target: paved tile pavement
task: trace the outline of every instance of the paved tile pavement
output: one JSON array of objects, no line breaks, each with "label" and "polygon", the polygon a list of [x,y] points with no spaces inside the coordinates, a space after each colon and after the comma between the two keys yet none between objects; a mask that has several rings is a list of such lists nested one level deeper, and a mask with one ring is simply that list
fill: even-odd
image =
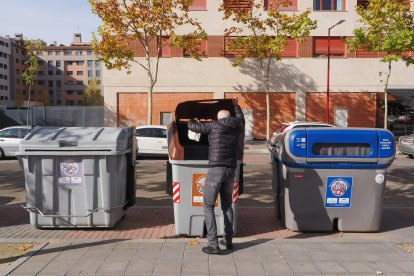
[{"label": "paved tile pavement", "polygon": [[260,239],[252,240],[236,239],[234,251],[221,250],[220,255],[207,255],[201,252],[201,248],[205,245],[204,241],[195,244],[183,239],[165,240],[129,240],[125,241],[119,240],[94,241],[82,242],[50,242],[25,262],[11,271],[8,275],[163,275],[297,275],[414,275],[414,256],[397,244],[388,242],[343,242],[337,241],[323,242],[312,240],[282,240]]},{"label": "paved tile pavement", "polygon": [[[405,243],[414,248],[414,208],[385,208],[382,231],[378,233],[299,233],[290,231],[282,227],[274,217],[273,208],[266,207],[248,208],[239,208],[238,217],[238,232],[234,241],[235,251],[222,250],[220,255],[206,255],[200,251],[207,241],[198,237],[177,237],[174,232],[173,215],[173,207],[141,207],[137,206],[129,209],[125,218],[112,230],[39,230],[28,224],[26,210],[11,207],[1,208],[0,223],[0,242],[33,242],[38,246],[21,260],[9,268],[6,275],[293,275],[400,275],[414,275],[414,253],[409,251],[410,247],[403,247],[399,244]],[[9,221],[9,225],[4,225],[4,221]]]}]

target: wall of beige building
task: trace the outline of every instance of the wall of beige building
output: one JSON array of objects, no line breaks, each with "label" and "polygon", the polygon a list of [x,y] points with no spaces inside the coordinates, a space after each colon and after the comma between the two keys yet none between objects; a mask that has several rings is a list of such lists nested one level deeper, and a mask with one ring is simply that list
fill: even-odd
[{"label": "wall of beige building", "polygon": [[[163,58],[160,63],[159,80],[154,90],[155,92],[214,92],[214,98],[223,98],[225,92],[263,92],[265,89],[260,79],[260,72],[254,60],[248,60],[236,69],[231,64],[232,59],[220,58],[205,58],[201,63],[189,58]],[[306,92],[326,92],[327,60],[323,58],[299,58],[297,59],[286,59],[272,65],[271,74],[271,91],[278,92],[296,92],[296,120],[306,120]],[[357,59],[331,58],[330,90],[332,93],[339,92],[381,92],[385,89],[380,81],[385,79],[383,73],[381,78],[379,72],[386,72],[386,65],[373,58]],[[116,124],[117,108],[117,92],[147,92],[147,75],[138,65],[134,65],[130,76],[123,71],[103,69],[103,89],[106,111],[105,118],[108,125]],[[394,63],[389,87],[396,88],[414,87],[414,81],[412,77],[414,73],[414,66],[407,68],[404,62]]]}]

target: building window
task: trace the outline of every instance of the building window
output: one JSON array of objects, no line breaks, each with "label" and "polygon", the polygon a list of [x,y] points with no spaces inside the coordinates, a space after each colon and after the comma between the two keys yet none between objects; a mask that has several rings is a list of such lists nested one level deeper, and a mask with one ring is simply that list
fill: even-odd
[{"label": "building window", "polygon": [[76,62],[78,66],[82,66],[84,63],[84,61],[78,61]]},{"label": "building window", "polygon": [[73,62],[71,61],[67,61],[66,63],[68,66],[73,64]]},{"label": "building window", "polygon": [[38,80],[38,84],[40,85],[44,85],[45,83],[45,81],[43,80]]},{"label": "building window", "polygon": [[48,87],[53,87],[53,80],[49,80],[48,83]]},{"label": "building window", "polygon": [[48,61],[48,67],[52,67],[53,65],[53,61]]},{"label": "building window", "polygon": [[[328,38],[326,37],[314,37],[313,44],[313,56],[317,57],[320,56],[327,56],[328,52]],[[330,40],[330,55],[333,56],[344,56],[345,54],[345,44],[344,40],[340,37],[331,37]]]},{"label": "building window", "polygon": [[72,55],[72,50],[65,50],[65,55]]},{"label": "building window", "polygon": [[43,66],[44,62],[44,61],[41,60],[38,62],[39,66]]},{"label": "building window", "polygon": [[8,78],[8,76],[6,75],[4,75],[4,79],[7,80]]},{"label": "building window", "polygon": [[80,51],[76,51],[76,56],[81,56],[83,53],[83,51],[79,50]]},{"label": "building window", "polygon": [[170,112],[160,112],[160,124],[163,125],[167,125],[172,122],[172,113]]},{"label": "building window", "polygon": [[170,40],[170,38],[168,37],[162,37],[161,41],[162,45],[160,56],[161,57],[171,57],[170,44],[169,46]]},{"label": "building window", "polygon": [[344,11],[345,9],[345,0],[313,0],[313,10],[316,11]]},{"label": "building window", "polygon": [[17,57],[16,59],[16,63],[17,65],[20,61]]},{"label": "building window", "polygon": [[60,51],[57,51],[55,52],[56,56],[60,56]]},{"label": "building window", "polygon": [[53,75],[53,71],[51,70],[49,70],[48,73],[49,76],[52,76]]},{"label": "building window", "polygon": [[224,39],[224,57],[232,58],[236,57],[240,57],[240,55],[244,53],[245,50],[241,49],[234,49],[230,50],[230,46],[232,41],[237,38],[234,36],[225,36]]},{"label": "building window", "polygon": [[8,68],[7,64],[4,64],[4,69],[8,69]]},{"label": "building window", "polygon": [[77,85],[83,85],[83,81],[77,81]]},{"label": "building window", "polygon": [[[198,54],[201,56],[206,56],[207,50],[207,41],[205,40],[201,42],[198,47],[199,48],[198,50]],[[190,55],[186,50],[185,48],[184,50],[184,57],[189,57]]]},{"label": "building window", "polygon": [[56,75],[61,75],[61,70],[59,69],[56,70]]},{"label": "building window", "polygon": [[72,95],[74,91],[72,90],[67,90],[66,93],[67,91],[67,95]]},{"label": "building window", "polygon": [[47,51],[47,55],[50,56],[52,55],[52,51]]},{"label": "building window", "polygon": [[187,8],[191,11],[203,11],[207,10],[207,0],[193,0],[192,5]]},{"label": "building window", "polygon": [[285,47],[284,51],[282,52],[281,57],[297,57],[298,55],[298,43],[296,39],[290,39],[289,38],[288,43]]},{"label": "building window", "polygon": [[88,49],[87,54],[89,56],[93,55],[93,53],[90,49],[89,51]]},{"label": "building window", "polygon": [[56,82],[56,87],[61,87],[61,82],[62,81],[58,80]]},{"label": "building window", "polygon": [[88,76],[89,78],[93,77],[93,71],[92,70],[88,70]]},{"label": "building window", "polygon": [[65,83],[69,86],[73,85],[74,84],[73,81],[68,81]]},{"label": "building window", "polygon": [[99,67],[100,66],[100,62],[101,61],[97,60],[95,62],[95,67]]},{"label": "building window", "polygon": [[15,50],[16,55],[17,54],[19,54],[19,49],[17,47]]},{"label": "building window", "polygon": [[73,75],[73,71],[66,71],[66,74],[69,76]]},{"label": "building window", "polygon": [[96,70],[96,77],[100,77],[100,73],[101,75],[100,71],[101,70]]},{"label": "building window", "polygon": [[93,61],[92,60],[88,60],[87,62],[87,66],[90,67],[94,66],[93,65]]},{"label": "building window", "polygon": [[[290,0],[287,6],[282,6],[278,7],[278,10],[285,11],[299,10],[298,9],[298,0]],[[264,6],[265,10],[269,10],[275,3],[274,0],[264,0]]]},{"label": "building window", "polygon": [[59,61],[56,61],[56,67],[61,67],[61,61],[57,60]]},{"label": "building window", "polygon": [[77,71],[77,76],[83,76],[83,71]]}]

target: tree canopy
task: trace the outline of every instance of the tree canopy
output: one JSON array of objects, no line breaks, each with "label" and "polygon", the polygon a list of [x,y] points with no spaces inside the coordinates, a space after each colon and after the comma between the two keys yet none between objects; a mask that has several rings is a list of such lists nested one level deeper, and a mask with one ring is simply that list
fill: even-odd
[{"label": "tree canopy", "polygon": [[353,31],[355,37],[347,40],[347,44],[349,51],[353,52],[360,48],[372,52],[380,52],[381,56],[380,61],[388,64],[387,72],[384,75],[381,71],[379,75],[385,77],[380,81],[384,83],[385,101],[385,105],[384,128],[387,128],[387,116],[388,110],[387,93],[392,66],[392,62],[403,61],[408,65],[414,63],[414,59],[407,53],[414,50],[414,19],[408,2],[399,0],[370,0],[366,6],[358,6],[356,10],[360,17],[359,21],[363,25]]}]

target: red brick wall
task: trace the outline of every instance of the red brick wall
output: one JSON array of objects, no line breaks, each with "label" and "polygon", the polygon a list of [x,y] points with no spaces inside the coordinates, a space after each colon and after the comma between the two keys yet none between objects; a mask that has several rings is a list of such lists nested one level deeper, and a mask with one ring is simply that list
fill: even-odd
[{"label": "red brick wall", "polygon": [[207,47],[207,53],[208,57],[220,57],[224,56],[224,36],[208,36]]},{"label": "red brick wall", "polygon": [[302,43],[298,43],[298,55],[299,57],[308,58],[313,56],[313,38],[311,37],[306,37]]},{"label": "red brick wall", "polygon": [[[348,108],[348,127],[376,127],[376,94],[374,93],[361,92],[349,93],[338,93],[330,93],[330,109],[329,120],[332,125],[334,122],[334,113],[336,108]],[[326,102],[326,93],[322,92],[314,92],[310,93],[307,93],[307,102],[306,109],[307,121],[318,121],[325,122]]]},{"label": "red brick wall", "polygon": [[[229,93],[225,93],[225,98],[232,98],[236,96],[239,98],[239,104],[242,109],[249,109],[253,110],[253,137],[257,139],[266,139],[266,94],[263,92],[231,92]],[[296,99],[296,93],[292,92],[274,92],[270,94],[270,120],[271,122],[270,127],[272,132],[279,127],[282,122],[295,121]]]},{"label": "red brick wall", "polygon": [[[148,105],[146,92],[138,93],[128,93],[120,92],[117,94],[118,108],[118,112],[117,116],[118,122],[118,126],[129,126],[146,125],[147,121]],[[193,93],[189,92],[183,93],[175,92],[169,93],[153,93],[153,120],[152,124],[160,124],[160,112],[172,112],[174,120],[174,114],[177,104],[184,101],[192,100],[213,99],[214,94],[210,92]]]}]

